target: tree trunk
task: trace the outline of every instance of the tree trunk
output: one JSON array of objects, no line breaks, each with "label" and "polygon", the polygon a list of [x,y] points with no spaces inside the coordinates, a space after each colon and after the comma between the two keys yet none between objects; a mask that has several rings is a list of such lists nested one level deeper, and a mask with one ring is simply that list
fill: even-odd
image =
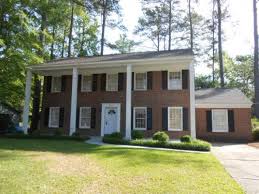
[{"label": "tree trunk", "polygon": [[224,67],[223,60],[222,43],[222,35],[221,24],[222,20],[221,7],[221,3],[220,1],[222,0],[217,0],[218,12],[218,48],[219,58],[220,74],[220,84],[221,88],[224,88]]},{"label": "tree trunk", "polygon": [[71,53],[72,41],[73,25],[74,21],[74,4],[72,0],[71,3],[71,14],[70,23],[69,38],[68,53],[68,57],[71,57]]},{"label": "tree trunk", "polygon": [[84,52],[84,41],[85,31],[85,27],[83,23],[82,30],[81,40],[80,47],[80,56],[83,56],[84,55],[83,50]]},{"label": "tree trunk", "polygon": [[51,49],[50,58],[52,61],[55,57],[54,54],[54,50],[55,36],[55,28],[53,25],[52,32],[52,40],[53,38],[51,45]]},{"label": "tree trunk", "polygon": [[190,42],[191,50],[193,50],[193,26],[192,19],[191,4],[191,0],[188,0],[188,4],[189,16],[190,32]]},{"label": "tree trunk", "polygon": [[213,51],[212,56],[212,75],[213,85],[215,85],[215,0],[213,0],[213,4],[212,19],[212,53]]},{"label": "tree trunk", "polygon": [[168,31],[169,35],[168,33],[169,37],[168,46],[168,50],[171,50],[171,33],[172,29],[171,31],[172,25],[172,0],[169,0],[169,33]]},{"label": "tree trunk", "polygon": [[105,35],[106,19],[107,4],[107,0],[103,0],[103,5],[102,20],[102,26],[101,41],[101,55],[105,54],[104,53],[104,45],[105,41],[104,37],[105,39]]},{"label": "tree trunk", "polygon": [[259,75],[258,58],[258,34],[257,17],[257,0],[253,0],[253,9],[254,27],[254,67],[255,91],[255,114],[256,118],[259,118]]},{"label": "tree trunk", "polygon": [[62,44],[61,57],[64,58],[65,45],[66,31],[66,27],[64,27],[63,41]]}]

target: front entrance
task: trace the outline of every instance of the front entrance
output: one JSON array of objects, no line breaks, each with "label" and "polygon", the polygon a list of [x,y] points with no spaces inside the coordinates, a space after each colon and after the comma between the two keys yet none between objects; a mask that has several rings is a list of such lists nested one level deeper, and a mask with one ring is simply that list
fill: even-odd
[{"label": "front entrance", "polygon": [[106,134],[111,134],[115,132],[119,132],[120,130],[120,104],[110,103],[112,104],[102,104],[102,127],[101,134],[102,136]]}]

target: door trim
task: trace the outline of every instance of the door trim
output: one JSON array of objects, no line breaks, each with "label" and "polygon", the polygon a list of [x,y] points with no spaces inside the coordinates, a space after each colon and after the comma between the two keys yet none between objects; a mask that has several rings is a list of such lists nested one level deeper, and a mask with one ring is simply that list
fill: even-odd
[{"label": "door trim", "polygon": [[118,110],[118,115],[117,126],[118,126],[116,131],[119,132],[120,132],[120,126],[121,114],[120,116],[121,112],[121,104],[119,103],[102,103],[101,121],[101,135],[103,138],[104,134],[104,124],[105,112],[105,108],[114,107],[116,107]]}]

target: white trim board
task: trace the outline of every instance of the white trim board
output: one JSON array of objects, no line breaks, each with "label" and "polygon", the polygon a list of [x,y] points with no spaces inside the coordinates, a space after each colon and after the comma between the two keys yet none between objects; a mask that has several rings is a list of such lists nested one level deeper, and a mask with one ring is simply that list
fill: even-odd
[{"label": "white trim board", "polygon": [[252,104],[195,104],[195,108],[227,108],[225,109],[230,108],[251,108]]}]

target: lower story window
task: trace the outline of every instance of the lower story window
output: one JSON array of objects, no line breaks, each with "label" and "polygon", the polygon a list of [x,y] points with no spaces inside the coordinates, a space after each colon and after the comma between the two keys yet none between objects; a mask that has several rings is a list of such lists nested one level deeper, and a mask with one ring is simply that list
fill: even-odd
[{"label": "lower story window", "polygon": [[80,117],[79,128],[83,128],[88,129],[86,128],[91,128],[91,108],[89,107],[80,107]]},{"label": "lower story window", "polygon": [[168,110],[168,130],[173,131],[182,131],[183,127],[183,108],[181,107],[169,107]]},{"label": "lower story window", "polygon": [[225,109],[215,109],[213,110],[212,111],[212,131],[215,132],[227,132],[229,131],[228,126],[228,111]]},{"label": "lower story window", "polygon": [[134,110],[134,129],[139,130],[146,130],[147,122],[147,108],[145,107],[135,107]]},{"label": "lower story window", "polygon": [[58,128],[59,126],[60,109],[59,107],[50,107],[49,112],[49,127],[52,128]]}]

